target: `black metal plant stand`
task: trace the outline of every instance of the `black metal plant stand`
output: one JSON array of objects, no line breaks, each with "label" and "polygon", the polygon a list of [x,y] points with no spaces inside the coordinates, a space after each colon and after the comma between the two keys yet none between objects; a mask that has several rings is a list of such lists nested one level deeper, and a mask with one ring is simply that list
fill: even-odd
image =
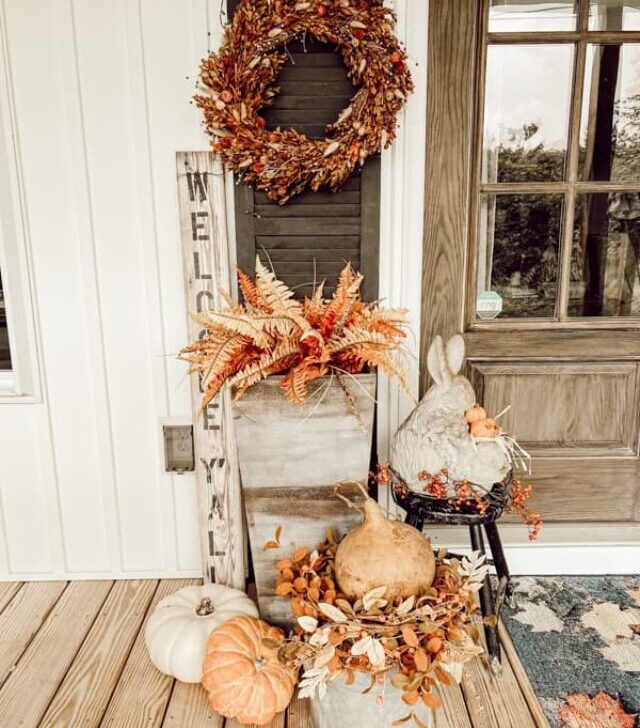
[{"label": "black metal plant stand", "polygon": [[405,522],[422,531],[425,523],[465,525],[469,528],[471,547],[485,555],[484,529],[491,553],[492,559],[487,559],[487,563],[494,566],[498,579],[497,589],[493,589],[489,574],[485,579],[479,594],[480,609],[484,620],[484,631],[492,668],[496,671],[500,668],[501,654],[497,625],[503,601],[513,600],[513,591],[510,574],[496,522],[504,510],[510,497],[509,488],[511,476],[505,482],[495,484],[486,495],[488,506],[482,514],[469,507],[455,507],[448,499],[440,498],[410,490],[399,481],[392,485],[393,496],[396,503],[407,513]]}]

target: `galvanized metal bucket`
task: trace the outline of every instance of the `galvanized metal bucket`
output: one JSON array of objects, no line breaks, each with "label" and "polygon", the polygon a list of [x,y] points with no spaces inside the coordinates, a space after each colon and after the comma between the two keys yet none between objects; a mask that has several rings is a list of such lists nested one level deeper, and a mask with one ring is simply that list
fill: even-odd
[{"label": "galvanized metal bucket", "polygon": [[[427,728],[433,728],[434,724],[433,711],[421,702],[410,708],[402,699],[402,691],[390,685],[389,678],[394,674],[392,670],[387,676],[386,684],[383,693],[382,686],[376,686],[366,694],[362,693],[370,685],[370,675],[358,672],[354,683],[347,687],[343,678],[336,679],[328,684],[326,695],[321,699],[311,699],[311,715],[313,728],[359,728],[360,726],[368,728],[390,728],[394,721],[407,715],[413,711]],[[376,702],[376,697],[383,694],[383,703]],[[415,725],[413,722],[406,725]]]}]

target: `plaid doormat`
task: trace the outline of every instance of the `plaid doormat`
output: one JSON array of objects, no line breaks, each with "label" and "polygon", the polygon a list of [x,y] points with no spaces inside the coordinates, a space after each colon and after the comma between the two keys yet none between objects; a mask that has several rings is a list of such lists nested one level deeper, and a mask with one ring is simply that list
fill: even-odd
[{"label": "plaid doormat", "polygon": [[519,656],[552,728],[640,728],[640,577],[591,577],[521,577],[514,579],[516,602],[515,609],[504,608],[503,617]]}]

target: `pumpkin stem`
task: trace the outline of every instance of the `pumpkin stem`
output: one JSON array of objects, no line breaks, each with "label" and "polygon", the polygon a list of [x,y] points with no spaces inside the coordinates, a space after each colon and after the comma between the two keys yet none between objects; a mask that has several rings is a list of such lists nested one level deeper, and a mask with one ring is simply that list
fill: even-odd
[{"label": "pumpkin stem", "polygon": [[215,612],[215,608],[211,599],[206,597],[201,600],[200,604],[196,608],[196,614],[199,616],[209,616]]}]

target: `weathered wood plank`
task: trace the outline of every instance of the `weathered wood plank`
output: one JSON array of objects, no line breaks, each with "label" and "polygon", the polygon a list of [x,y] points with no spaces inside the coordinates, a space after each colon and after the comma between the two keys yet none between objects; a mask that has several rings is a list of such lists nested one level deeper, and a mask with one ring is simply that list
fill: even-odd
[{"label": "weathered wood plank", "polygon": [[360,204],[334,204],[328,203],[323,205],[310,205],[302,204],[281,206],[272,204],[260,205],[256,205],[255,211],[256,217],[297,217],[302,218],[325,217],[355,217],[360,215]]},{"label": "weathered wood plank", "polygon": [[[272,623],[288,628],[293,622],[289,600],[277,597],[274,592],[276,575],[275,564],[279,559],[289,557],[299,546],[306,546],[311,549],[324,540],[328,526],[333,527],[339,537],[343,537],[347,532],[360,523],[361,519],[359,512],[348,509],[344,503],[333,496],[334,486],[314,488],[285,488],[248,490],[244,493],[251,547],[260,612],[263,618]],[[263,545],[274,538],[274,534],[279,525],[282,529],[279,548],[264,550]],[[357,503],[361,499],[355,488],[344,487],[343,492]]]},{"label": "weathered wood plank", "polygon": [[290,111],[297,110],[310,110],[314,109],[327,110],[333,112],[341,110],[348,104],[350,96],[345,94],[335,95],[295,95],[291,93],[287,93],[288,87],[281,88],[281,94],[276,97],[273,104],[270,108],[281,111],[286,110]]},{"label": "weathered wood plank", "polygon": [[326,80],[320,79],[312,81],[294,80],[287,80],[285,84],[279,77],[277,84],[282,94],[293,95],[316,95],[319,97],[324,95],[331,96],[346,96],[353,95],[357,89],[349,79],[339,80]]},{"label": "weathered wood plank", "polygon": [[318,52],[308,53],[300,52],[295,52],[290,54],[290,62],[293,66],[298,68],[309,67],[325,68],[336,67],[344,68],[344,63],[341,54],[335,51],[327,53]]},{"label": "weathered wood plank", "polygon": [[0,614],[0,685],[3,684],[43,623],[68,584],[63,581],[41,583],[35,582],[25,584],[16,594],[13,599]]},{"label": "weathered wood plank", "polygon": [[[359,248],[341,248],[337,249],[315,248],[309,248],[304,253],[307,270],[309,263],[314,261],[339,263],[343,266],[346,261],[351,261],[359,259]],[[279,249],[270,249],[269,256],[272,262],[299,262],[301,256],[299,250]],[[279,266],[279,274],[283,269]]]},{"label": "weathered wood plank", "polygon": [[[360,201],[360,192],[359,187],[355,189],[345,189],[349,181],[342,188],[334,192],[330,190],[313,192],[305,192],[293,198],[286,206],[296,207],[300,205],[349,204],[358,204]],[[260,191],[255,191],[255,200],[256,204],[272,204],[265,193]],[[360,180],[360,176],[350,179]]]},{"label": "weathered wood plank", "polygon": [[272,376],[250,388],[234,406],[234,414],[241,465],[243,489],[250,491],[261,488],[320,486],[332,486],[342,480],[361,480],[367,477],[370,454],[376,380],[376,374],[345,376],[342,381],[355,401],[357,416],[351,411],[347,398],[336,377],[325,377],[310,383],[306,402],[298,406],[290,405],[280,389],[281,376]]},{"label": "weathered wood plank", "polygon": [[325,218],[303,219],[256,218],[254,225],[255,235],[309,235],[313,236],[338,235],[356,235],[360,233],[360,218],[341,218],[328,224]]},{"label": "weathered wood plank", "polygon": [[287,728],[310,728],[311,724],[310,705],[309,699],[299,699],[296,695],[290,704],[287,710],[287,717],[286,724]]},{"label": "weathered wood plank", "polygon": [[505,655],[509,662],[521,693],[528,706],[535,724],[537,728],[550,728],[550,725],[541,707],[537,696],[532,686],[528,676],[520,660],[509,633],[503,622],[501,620],[498,624],[498,632]]},{"label": "weathered wood plank", "polygon": [[96,619],[44,716],[40,725],[47,728],[61,725],[76,726],[96,726],[104,713],[157,586],[157,580],[131,580],[117,582],[106,599]]},{"label": "weathered wood plank", "polygon": [[364,301],[372,301],[378,297],[379,283],[380,200],[381,173],[380,168],[380,156],[376,155],[369,158],[362,171],[361,184],[362,205],[360,218],[361,222],[360,236],[361,240],[360,263],[360,271],[364,276],[362,288],[362,296]]},{"label": "weathered wood plank", "polygon": [[344,248],[347,249],[355,249],[359,251],[360,240],[359,236],[351,235],[329,235],[320,237],[312,236],[289,236],[285,235],[281,236],[266,236],[260,235],[256,237],[256,242],[260,248],[264,248],[271,251],[276,249],[299,250],[304,251],[312,249],[327,249],[336,250]]},{"label": "weathered wood plank", "polygon": [[0,585],[0,613],[4,610],[20,590],[23,584],[22,582],[2,582]]},{"label": "weathered wood plank", "polygon": [[164,580],[160,582],[151,602],[146,616],[137,636],[100,725],[115,728],[151,728],[161,725],[173,686],[173,679],[157,670],[148,657],[144,639],[144,628],[149,616],[162,598],[186,586],[199,583],[199,580]]},{"label": "weathered wood plank", "polygon": [[[459,331],[463,317],[464,287],[468,221],[468,192],[471,162],[469,143],[473,130],[474,83],[476,72],[476,51],[478,4],[475,0],[449,0],[441,3],[430,3],[429,10],[428,48],[427,128],[429,138],[436,141],[427,146],[425,181],[424,228],[422,282],[423,315],[421,325],[421,361],[426,362],[428,348],[436,333],[446,338]],[[421,376],[420,388],[423,393],[430,383],[428,371],[424,366]]]},{"label": "weathered wood plank", "polygon": [[347,77],[345,68],[340,66],[332,67],[311,66],[303,67],[297,67],[289,64],[284,66],[279,75],[278,81],[284,83],[290,82],[311,81],[342,81]]},{"label": "weathered wood plank", "polygon": [[225,719],[210,708],[205,690],[198,684],[188,684],[175,681],[173,691],[162,724],[163,728],[223,728]]},{"label": "weathered wood plank", "polygon": [[277,714],[270,722],[261,726],[257,726],[256,724],[242,724],[234,719],[226,719],[225,728],[284,728],[285,724],[285,712]]},{"label": "weathered wood plank", "polygon": [[264,112],[265,119],[272,125],[279,125],[285,127],[291,126],[296,128],[308,126],[322,125],[323,126],[335,120],[344,104],[336,104],[336,108],[330,109],[317,107],[313,109],[278,109],[272,108]]},{"label": "weathered wood plank", "polygon": [[332,260],[327,261],[308,259],[304,261],[281,261],[278,267],[278,276],[283,278],[289,276],[302,276],[301,280],[312,280],[314,273],[318,282],[326,278],[331,278],[335,279],[348,260],[345,256],[334,255]]},{"label": "weathered wood plank", "polygon": [[85,581],[70,583],[58,600],[52,610],[0,691],[0,725],[20,726],[30,728],[39,725],[42,716],[74,658],[112,586],[111,581]]},{"label": "weathered wood plank", "polygon": [[[244,533],[239,475],[229,391],[223,390],[194,420],[194,445],[198,494],[200,537],[205,579],[243,589],[245,581],[244,558]],[[226,220],[226,205],[223,168],[220,159],[206,152],[178,152],[177,157],[178,183],[185,290],[188,310],[200,312],[221,307],[223,303],[220,290],[230,290],[229,254]],[[201,381],[192,377],[192,399],[194,411],[198,411],[202,394]],[[201,333],[200,325],[190,317],[189,322],[189,338],[194,341]]]},{"label": "weathered wood plank", "polygon": [[439,686],[437,690],[442,702],[442,706],[434,712],[435,722],[435,728],[473,728],[460,686],[452,682],[450,686]]},{"label": "weathered wood plank", "polygon": [[328,134],[326,126],[334,121],[334,113],[327,114],[325,119],[316,119],[316,123],[302,123],[293,125],[271,122],[268,111],[264,114],[268,129],[275,129],[279,127],[287,128],[291,127],[313,139],[321,139],[327,137]]},{"label": "weathered wood plank", "polygon": [[484,660],[478,658],[466,664],[462,682],[462,689],[469,714],[474,728],[536,728],[527,704],[522,695],[508,659],[503,656],[501,673],[497,676],[492,673]]}]

